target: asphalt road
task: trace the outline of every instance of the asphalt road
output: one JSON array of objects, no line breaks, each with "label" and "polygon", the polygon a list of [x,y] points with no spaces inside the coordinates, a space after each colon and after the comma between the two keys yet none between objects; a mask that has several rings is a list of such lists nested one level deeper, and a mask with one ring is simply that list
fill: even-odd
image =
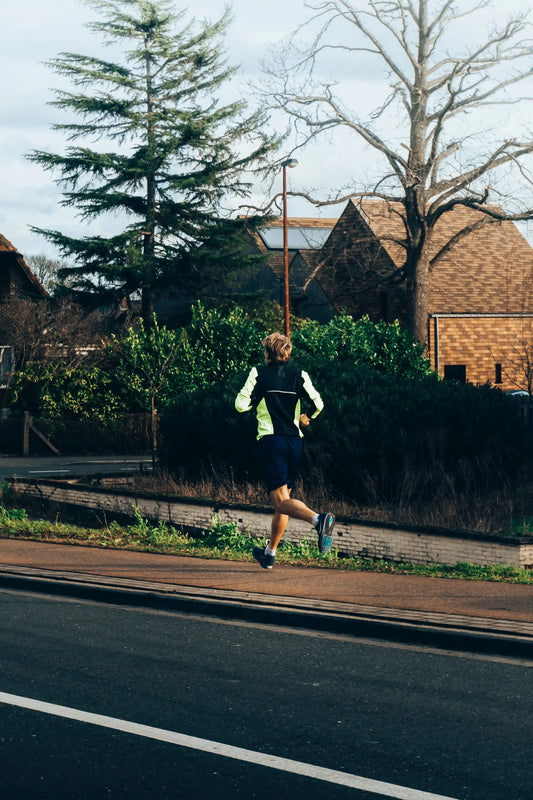
[{"label": "asphalt road", "polygon": [[[532,709],[530,666],[516,662],[359,641],[350,638],[238,623],[9,591],[0,591],[0,797],[4,800],[66,800],[202,798],[318,799],[394,797],[417,800],[447,797],[459,800],[530,800]],[[378,783],[340,785],[337,772]],[[272,768],[259,763],[263,753],[277,757]],[[85,719],[82,711],[102,716]],[[34,700],[51,705],[36,708]]]},{"label": "asphalt road", "polygon": [[0,457],[0,478],[19,477],[56,479],[71,476],[80,476],[100,474],[118,474],[152,470],[152,464],[151,457],[146,455],[130,456],[78,456]]}]

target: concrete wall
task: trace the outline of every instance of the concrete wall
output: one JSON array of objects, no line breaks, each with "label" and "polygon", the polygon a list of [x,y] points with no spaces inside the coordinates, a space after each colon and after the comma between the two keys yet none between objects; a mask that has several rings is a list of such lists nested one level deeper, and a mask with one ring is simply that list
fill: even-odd
[{"label": "concrete wall", "polygon": [[[400,527],[384,524],[376,524],[340,517],[337,521],[333,543],[340,552],[349,555],[423,564],[468,562],[479,565],[505,564],[533,569],[533,537],[509,539],[481,534]],[[143,516],[153,520],[162,520],[184,528],[201,530],[209,528],[218,516],[222,522],[236,522],[242,531],[258,537],[267,536],[270,529],[271,509],[232,505],[219,505],[211,502],[186,498],[177,500],[140,494],[124,490],[107,490],[47,480],[11,478],[8,485],[21,497],[29,497],[55,504],[66,504],[97,509],[101,512],[131,514],[136,506]],[[297,542],[306,539],[314,540],[314,531],[308,524],[291,519],[285,537],[288,541]]]}]

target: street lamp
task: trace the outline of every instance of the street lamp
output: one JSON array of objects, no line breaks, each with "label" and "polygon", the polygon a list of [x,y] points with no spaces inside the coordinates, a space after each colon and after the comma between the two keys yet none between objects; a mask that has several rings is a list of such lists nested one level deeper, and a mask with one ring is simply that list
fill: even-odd
[{"label": "street lamp", "polygon": [[290,337],[289,312],[289,274],[288,251],[287,211],[287,198],[286,167],[292,168],[297,166],[298,161],[292,158],[288,158],[281,162],[283,178],[283,236],[284,258],[284,282],[285,286],[284,293],[284,308],[285,336]]}]

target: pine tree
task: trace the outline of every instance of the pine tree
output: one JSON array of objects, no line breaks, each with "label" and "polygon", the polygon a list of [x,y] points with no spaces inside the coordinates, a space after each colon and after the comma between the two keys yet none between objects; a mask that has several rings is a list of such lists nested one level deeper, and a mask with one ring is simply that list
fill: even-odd
[{"label": "pine tree", "polygon": [[[53,126],[73,142],[62,155],[33,150],[28,159],[57,174],[64,207],[74,207],[82,221],[91,222],[102,215],[113,214],[124,220],[123,231],[110,237],[94,234],[75,239],[56,230],[34,228],[74,261],[61,274],[75,276],[77,288],[105,295],[126,296],[140,290],[144,323],[150,325],[156,297],[169,285],[190,292],[192,279],[197,289],[243,258],[243,220],[227,218],[220,210],[226,196],[247,197],[251,186],[243,177],[245,171],[259,170],[277,144],[263,134],[264,116],[259,112],[248,114],[244,101],[221,103],[220,93],[236,71],[227,65],[221,43],[229,22],[227,11],[217,23],[184,22],[185,12],[174,13],[170,0],[82,0],[102,16],[87,26],[120,52],[118,63],[100,58],[65,52],[49,63],[52,69],[71,82],[77,91],[57,90],[52,105],[71,114],[72,121]],[[112,142],[112,152],[101,146]]]}]

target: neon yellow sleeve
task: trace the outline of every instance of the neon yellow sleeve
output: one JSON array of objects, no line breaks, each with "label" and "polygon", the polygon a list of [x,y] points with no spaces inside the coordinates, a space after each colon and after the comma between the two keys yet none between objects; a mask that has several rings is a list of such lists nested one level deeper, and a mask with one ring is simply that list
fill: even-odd
[{"label": "neon yellow sleeve", "polygon": [[238,394],[235,400],[235,408],[240,413],[248,411],[252,408],[251,397],[257,381],[258,373],[257,368],[253,367],[250,372],[246,381],[246,382]]},{"label": "neon yellow sleeve", "polygon": [[303,388],[309,399],[315,405],[315,411],[310,416],[310,418],[315,418],[322,411],[324,404],[320,395],[313,385],[307,372],[302,371],[303,384]]}]

